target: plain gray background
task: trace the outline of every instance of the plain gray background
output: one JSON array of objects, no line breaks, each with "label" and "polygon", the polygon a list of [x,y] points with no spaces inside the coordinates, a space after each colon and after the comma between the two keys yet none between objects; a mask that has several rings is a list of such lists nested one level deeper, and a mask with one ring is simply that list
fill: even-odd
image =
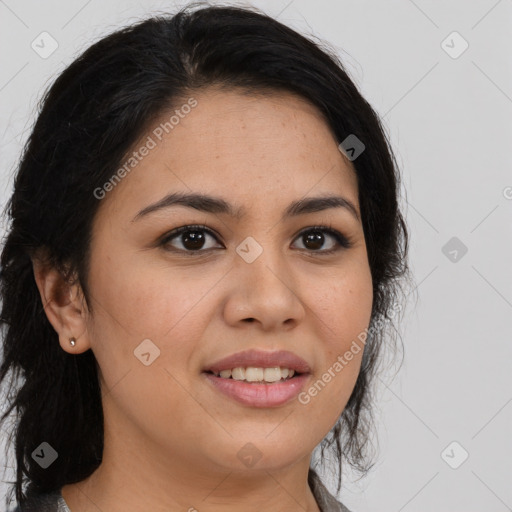
[{"label": "plain gray background", "polygon": [[[406,198],[402,203],[411,235],[410,263],[416,280],[418,301],[410,304],[402,329],[406,359],[397,377],[382,377],[379,383],[377,416],[380,451],[377,464],[366,478],[356,482],[348,472],[340,498],[353,512],[500,512],[512,509],[512,417],[511,334],[512,320],[512,176],[509,152],[512,140],[512,0],[487,0],[439,2],[416,0],[389,1],[277,0],[250,3],[301,32],[330,42],[363,94],[382,117],[401,168]],[[28,1],[0,0],[0,95],[1,207],[9,197],[14,168],[34,119],[35,106],[45,87],[84,49],[105,34],[158,10],[174,11],[179,2],[114,0]],[[48,32],[59,47],[44,59],[30,47]],[[13,479],[10,459],[0,466],[7,467],[2,479]],[[0,497],[8,488],[0,484]]]}]

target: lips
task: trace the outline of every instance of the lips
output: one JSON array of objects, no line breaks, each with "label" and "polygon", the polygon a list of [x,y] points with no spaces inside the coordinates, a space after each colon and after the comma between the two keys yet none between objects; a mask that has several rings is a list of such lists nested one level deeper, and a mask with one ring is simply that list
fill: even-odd
[{"label": "lips", "polygon": [[290,351],[281,351],[267,352],[253,349],[237,353],[231,355],[206,366],[202,372],[218,372],[239,367],[253,367],[268,368],[279,367],[291,369],[299,374],[310,373],[311,369],[306,361]]}]

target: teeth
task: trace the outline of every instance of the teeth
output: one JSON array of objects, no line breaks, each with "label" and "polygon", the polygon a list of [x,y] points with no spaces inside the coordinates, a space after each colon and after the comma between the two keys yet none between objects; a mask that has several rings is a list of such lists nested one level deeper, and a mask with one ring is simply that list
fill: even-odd
[{"label": "teeth", "polygon": [[280,380],[281,378],[281,370],[278,366],[274,368],[265,368],[263,373],[263,379],[267,382],[275,382]]},{"label": "teeth", "polygon": [[285,368],[275,367],[271,368],[249,367],[245,368],[237,367],[236,368],[223,370],[219,372],[215,372],[215,375],[225,378],[229,378],[231,377],[235,380],[244,380],[248,382],[267,382],[272,383],[284,379],[290,378],[294,376],[295,372],[296,371]]},{"label": "teeth", "polygon": [[245,378],[245,369],[243,368],[238,367],[233,369],[232,370],[232,378],[235,380],[244,380]]},{"label": "teeth", "polygon": [[264,378],[264,368],[249,367],[245,369],[245,380],[251,382],[258,382],[263,380]]}]

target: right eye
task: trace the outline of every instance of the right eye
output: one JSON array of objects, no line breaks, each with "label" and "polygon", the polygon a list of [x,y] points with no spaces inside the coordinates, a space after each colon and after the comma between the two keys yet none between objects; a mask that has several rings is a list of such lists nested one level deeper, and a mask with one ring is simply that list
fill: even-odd
[{"label": "right eye", "polygon": [[[203,225],[187,225],[176,229],[166,234],[159,244],[167,249],[171,246],[170,250],[184,253],[190,255],[196,255],[193,253],[203,253],[214,249],[214,247],[204,248],[205,243],[209,237],[218,240],[215,234],[210,229]],[[181,247],[176,247],[171,244],[176,238]]]}]

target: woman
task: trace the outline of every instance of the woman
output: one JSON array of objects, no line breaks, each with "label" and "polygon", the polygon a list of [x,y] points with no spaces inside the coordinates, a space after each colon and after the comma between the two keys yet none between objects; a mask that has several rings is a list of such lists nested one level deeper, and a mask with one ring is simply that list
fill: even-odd
[{"label": "woman", "polygon": [[333,448],[339,464],[338,487],[340,491],[342,460],[363,472],[368,470],[367,449],[371,424],[370,387],[388,322],[396,312],[400,279],[407,274],[407,230],[398,206],[399,173],[378,117],[350,80],[339,61],[302,36],[269,17],[247,8],[190,6],[172,17],[156,17],[118,31],[93,45],[61,74],[48,92],[20,164],[9,208],[12,222],[1,257],[2,320],[5,330],[1,381],[10,370],[25,377],[3,418],[15,408],[20,415],[15,434],[17,510],[192,511],[348,511],[327,491],[311,464],[314,448]]}]

